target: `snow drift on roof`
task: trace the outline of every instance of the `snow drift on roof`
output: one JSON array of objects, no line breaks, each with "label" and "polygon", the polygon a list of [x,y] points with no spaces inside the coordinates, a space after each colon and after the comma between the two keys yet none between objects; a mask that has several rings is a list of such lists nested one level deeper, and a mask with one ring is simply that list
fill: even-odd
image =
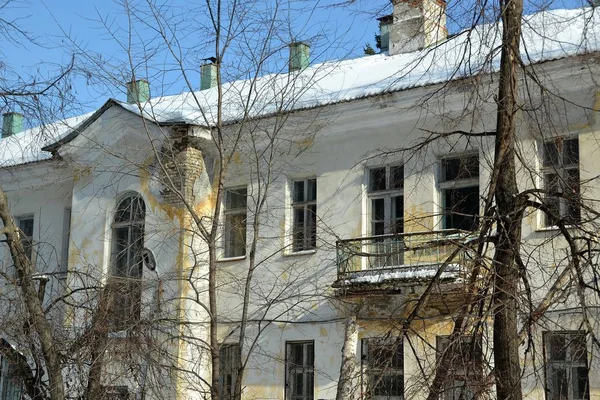
[{"label": "snow drift on roof", "polygon": [[[296,73],[267,75],[252,81],[237,81],[223,85],[223,122],[234,122],[246,116],[255,117],[272,114],[276,112],[310,108],[415,87],[428,85],[477,74],[497,71],[500,63],[501,24],[486,24],[461,33],[434,47],[411,53],[389,56],[384,54],[318,64]],[[538,13],[524,18],[521,54],[527,64],[600,50],[600,13],[591,8],[571,10],[557,10]],[[217,87],[202,91],[182,93],[178,95],[152,99],[143,109],[144,115],[159,122],[181,122],[209,126],[216,123]],[[132,111],[140,113],[137,105],[123,105]]]},{"label": "snow drift on roof", "polygon": [[[411,53],[389,56],[384,54],[318,64],[299,72],[266,75],[254,80],[235,81],[223,85],[223,122],[234,122],[246,117],[260,117],[283,111],[299,110],[442,82],[472,75],[497,71],[500,61],[501,25],[489,23],[461,33],[434,47]],[[591,8],[557,10],[538,13],[524,18],[521,54],[525,63],[530,64],[600,50],[600,13]],[[205,90],[151,99],[140,110],[136,104],[117,103],[126,109],[160,123],[185,123],[210,126],[216,123],[217,87]],[[39,139],[40,130],[32,130],[0,142],[0,166],[6,166],[45,159],[50,156],[40,148],[53,143],[67,134],[61,127],[74,126],[90,114],[56,124],[56,129],[47,129]]]},{"label": "snow drift on roof", "polygon": [[51,153],[40,150],[48,143],[56,141],[73,130],[76,126],[90,117],[94,113],[88,113],[82,115],[49,124],[24,131],[0,140],[0,168],[22,164],[46,160],[51,158]]}]

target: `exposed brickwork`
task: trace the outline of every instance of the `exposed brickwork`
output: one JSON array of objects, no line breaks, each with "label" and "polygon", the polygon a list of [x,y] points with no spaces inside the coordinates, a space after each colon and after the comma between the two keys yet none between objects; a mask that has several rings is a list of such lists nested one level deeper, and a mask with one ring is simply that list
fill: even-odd
[{"label": "exposed brickwork", "polygon": [[196,148],[192,147],[188,138],[188,125],[179,125],[172,128],[172,137],[170,141],[164,145],[161,151],[161,160],[166,171],[162,170],[160,173],[160,178],[162,185],[161,194],[165,203],[174,206],[179,206],[184,205],[181,196],[182,194],[188,202],[193,203],[195,199],[193,190],[194,184],[198,178],[205,170],[204,160],[201,150]]}]

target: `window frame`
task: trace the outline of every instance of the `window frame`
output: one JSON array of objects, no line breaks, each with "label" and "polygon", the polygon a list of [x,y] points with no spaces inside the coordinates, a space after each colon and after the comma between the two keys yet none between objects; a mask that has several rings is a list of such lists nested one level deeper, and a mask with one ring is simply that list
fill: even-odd
[{"label": "window frame", "polygon": [[[557,218],[565,221],[568,225],[581,223],[581,210],[580,197],[578,203],[574,203],[564,196],[565,190],[568,186],[566,178],[568,171],[577,171],[577,196],[579,197],[581,193],[581,178],[579,137],[576,135],[565,135],[541,140],[539,153],[540,165],[540,187],[544,191],[543,198],[544,204],[548,207],[548,203],[549,199],[554,199],[558,204],[558,213]],[[573,141],[577,143],[577,162],[569,164],[564,163],[566,145],[565,147],[563,143]],[[559,196],[550,196],[547,192],[548,175],[556,175],[556,184],[561,195]],[[556,221],[552,221],[553,217],[542,211],[540,218],[540,225],[542,229],[546,229],[556,227]],[[547,150],[546,146],[553,143],[557,146],[557,163],[553,164],[552,162],[546,163]],[[569,211],[572,205],[576,206],[575,216],[571,216]]]},{"label": "window frame", "polygon": [[[316,251],[317,245],[317,230],[318,212],[317,208],[318,188],[318,179],[314,177],[299,179],[292,179],[290,187],[291,199],[290,205],[291,211],[291,254],[303,253]],[[295,194],[296,183],[303,183],[303,200],[297,200]],[[309,182],[314,182],[314,199],[308,199],[310,184]],[[297,220],[296,210],[302,212],[303,220],[301,227]],[[311,223],[311,216],[314,216],[313,226]],[[301,235],[300,239],[297,237]]]},{"label": "window frame", "polygon": [[[544,385],[545,398],[548,400],[554,400],[550,391],[552,385],[551,380],[552,378],[549,373],[552,368],[561,367],[567,370],[584,367],[586,372],[585,379],[587,383],[585,389],[584,398],[574,398],[572,376],[570,384],[567,389],[568,390],[567,397],[568,400],[590,400],[589,369],[587,339],[587,332],[580,330],[565,330],[563,331],[544,331],[542,335],[543,341],[544,371],[545,380]],[[570,339],[566,339],[569,346],[565,351],[565,360],[551,360],[551,355],[552,349],[550,349],[552,336],[563,336],[570,337]],[[571,347],[569,344],[578,336],[583,337],[583,343],[585,347],[585,361],[576,362],[567,360],[567,352],[571,355]]]},{"label": "window frame", "polygon": [[[376,233],[375,224],[379,224],[383,223],[383,231],[382,235],[393,234],[402,234],[404,231],[404,166],[401,162],[379,166],[367,167],[368,179],[367,186],[369,229],[369,236],[378,236]],[[385,189],[373,189],[373,171],[385,169]],[[383,211],[383,219],[375,219],[374,203],[372,202],[383,199],[384,204]],[[393,179],[392,169],[399,168],[402,174],[401,187],[393,187],[392,183]],[[402,198],[402,214],[399,218],[395,211],[393,205],[394,201],[398,197]],[[395,226],[402,225],[400,232],[396,232]]]},{"label": "window frame", "polygon": [[[439,161],[439,172],[438,187],[442,212],[441,219],[442,228],[446,230],[456,229],[476,231],[478,227],[478,221],[481,210],[480,197],[480,185],[481,167],[479,151],[474,150],[458,154],[453,154],[441,157]],[[466,229],[459,226],[450,226],[449,218],[452,213],[448,211],[447,198],[448,191],[457,191],[463,189],[469,189],[477,187],[477,205],[478,211],[473,218],[473,223],[471,227]],[[477,175],[465,178],[458,177],[453,179],[447,179],[446,174],[445,163],[450,160],[471,158],[476,157],[478,169]],[[467,215],[458,216],[464,219],[472,218]],[[467,213],[457,212],[460,214],[465,214]]]},{"label": "window frame", "polygon": [[[482,336],[478,334],[476,335],[459,335],[454,343],[449,342],[451,335],[440,335],[436,336],[436,356],[439,361],[446,351],[457,351],[456,347],[449,350],[450,346],[460,345],[459,350],[463,350],[465,346],[477,346],[475,349],[469,348],[468,360],[464,361],[462,366],[455,367],[454,365],[450,365],[447,371],[448,375],[454,378],[452,381],[446,381],[443,391],[440,395],[442,400],[452,400],[455,398],[453,390],[458,388],[453,384],[458,381],[463,383],[461,388],[466,387],[466,390],[472,395],[465,397],[469,399],[478,399],[477,392],[470,391],[469,386],[474,386],[476,389],[481,387],[481,382],[483,378],[483,345]],[[452,382],[452,387],[447,386]],[[475,355],[471,352],[475,350]],[[454,357],[450,361],[454,361]]]},{"label": "window frame", "polygon": [[[287,400],[314,400],[316,387],[315,382],[315,340],[305,340],[303,341],[285,341],[285,394],[284,398]],[[296,386],[295,383],[291,377],[295,375],[294,371],[298,369],[302,370],[302,376],[310,376],[312,379],[312,392],[299,395],[294,395],[293,392]],[[303,357],[303,361],[302,365],[297,364],[292,364],[292,348],[295,346],[302,346]],[[305,378],[303,381],[303,389],[309,390],[309,386],[308,382]],[[312,346],[312,353],[309,353],[309,347]],[[312,357],[312,366],[309,361]]]},{"label": "window frame", "polygon": [[[35,241],[34,237],[35,233],[35,214],[24,214],[18,216],[14,218],[15,224],[19,230],[19,236],[21,240],[22,245],[29,260],[33,263],[35,263],[35,254],[34,249]],[[22,222],[31,220],[31,235],[27,235],[23,229]]]},{"label": "window frame", "polygon": [[[402,338],[394,338],[370,337],[361,339],[361,389],[365,397],[369,399],[375,399],[382,398],[404,400],[406,388],[405,383],[404,342]],[[401,360],[401,367],[385,365],[383,367],[371,365],[372,361],[370,348],[374,345],[383,349],[388,349],[393,346],[396,346],[396,350],[392,356]],[[392,395],[371,393],[375,390],[372,383],[377,375],[380,383],[384,377],[393,377],[400,380],[395,384],[401,387],[402,391],[401,395]]]},{"label": "window frame", "polygon": [[[241,397],[241,393],[235,394],[235,386],[239,371],[238,369],[240,365],[239,354],[239,343],[222,343],[220,346],[219,353],[221,369],[220,367],[219,390],[220,398],[226,400],[236,400]],[[226,395],[225,390],[229,385],[229,391]],[[226,382],[228,377],[230,377],[230,381]],[[232,361],[232,363],[227,364],[227,361]]]},{"label": "window frame", "polygon": [[70,243],[71,231],[71,227],[72,207],[65,207],[64,211],[63,222],[63,230],[61,252],[61,258],[60,269],[58,277],[62,279],[66,278],[68,271],[68,263]]},{"label": "window frame", "polygon": [[[6,356],[0,353],[0,399],[15,399],[13,400],[21,399],[24,392],[24,384],[23,379],[20,378],[19,375],[14,373],[16,368],[14,366]],[[6,344],[2,338],[1,340],[0,346],[6,347],[11,345]],[[16,351],[11,348],[5,351]],[[19,354],[15,357],[24,357]],[[11,397],[7,396],[10,392]]]},{"label": "window frame", "polygon": [[[107,284],[107,288],[110,295],[110,327],[112,332],[130,331],[137,326],[141,318],[142,281],[143,273],[143,258],[142,254],[144,249],[146,210],[146,204],[141,194],[133,192],[121,197],[117,203],[112,216],[111,231],[111,241],[110,264]],[[117,265],[117,258],[121,252],[116,254],[117,246],[124,247],[117,243],[117,230],[122,231],[127,229],[127,243],[125,247],[127,252],[126,272],[119,271]],[[129,201],[128,209],[129,219],[120,220],[120,214],[126,211],[120,207],[125,201]],[[133,230],[137,230],[138,237],[136,239]],[[141,210],[141,217],[137,219],[139,210]],[[134,207],[137,205],[142,207],[141,209]]]},{"label": "window frame", "polygon": [[[242,259],[246,257],[247,234],[248,209],[248,205],[247,201],[248,197],[248,191],[247,186],[239,186],[237,187],[225,188],[224,192],[223,207],[223,223],[222,246],[222,259]],[[231,247],[232,245],[232,233],[230,227],[231,222],[229,219],[240,215],[244,215],[243,230],[243,237],[240,233],[240,238],[243,238],[243,244],[241,254],[237,254],[231,251],[236,249]],[[243,207],[228,207],[230,196],[232,192],[243,191],[245,192]]]}]

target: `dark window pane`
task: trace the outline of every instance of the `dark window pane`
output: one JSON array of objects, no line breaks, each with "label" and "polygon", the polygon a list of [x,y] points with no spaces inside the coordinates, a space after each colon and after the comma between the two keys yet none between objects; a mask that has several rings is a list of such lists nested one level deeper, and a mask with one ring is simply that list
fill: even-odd
[{"label": "dark window pane", "polygon": [[460,162],[458,158],[452,158],[448,159],[442,159],[442,181],[448,181],[458,179],[460,166]]},{"label": "dark window pane", "polygon": [[548,210],[545,214],[544,218],[544,222],[545,226],[556,226],[560,217],[560,202],[558,197],[548,197],[544,199],[544,203]]},{"label": "dark window pane", "polygon": [[474,178],[479,176],[479,163],[477,155],[465,155],[465,156],[443,159],[442,162],[442,181],[448,181]]},{"label": "dark window pane", "polygon": [[370,191],[380,191],[386,189],[386,167],[376,168],[370,170],[370,185],[369,187]]},{"label": "dark window pane", "polygon": [[315,201],[317,197],[317,183],[316,179],[309,179],[311,180],[307,180],[308,191],[306,199],[306,201]]},{"label": "dark window pane", "polygon": [[226,209],[245,209],[247,205],[247,189],[236,189],[234,190],[227,190],[226,195],[227,199],[226,200]]},{"label": "dark window pane", "polygon": [[402,166],[393,166],[391,167],[390,168],[390,189],[403,189],[404,173],[404,167]]},{"label": "dark window pane", "polygon": [[308,343],[307,345],[306,343],[307,353],[307,365],[310,366],[314,366],[314,344],[312,343]]},{"label": "dark window pane", "polygon": [[143,221],[145,217],[145,204],[141,197],[137,196],[133,201],[132,208],[133,206],[133,219],[137,221]]},{"label": "dark window pane", "polygon": [[372,202],[372,220],[377,221],[384,221],[385,219],[385,204],[384,199],[373,199]]},{"label": "dark window pane", "polygon": [[544,142],[543,149],[543,164],[545,167],[558,166],[559,162],[559,145],[560,141],[558,139],[556,140],[548,141]]},{"label": "dark window pane", "polygon": [[569,345],[570,346],[571,358],[576,361],[583,362],[585,363],[587,359],[587,351],[586,338],[584,334],[576,334],[571,336],[571,339]]},{"label": "dark window pane", "polygon": [[403,228],[404,216],[404,205],[402,196],[396,196],[392,198],[392,220],[391,233],[399,234],[404,232]]},{"label": "dark window pane", "polygon": [[127,197],[120,202],[117,208],[115,216],[115,222],[130,221],[131,219],[131,205],[132,197]]},{"label": "dark window pane", "polygon": [[372,235],[375,236],[384,235],[384,222],[376,222],[372,223]]},{"label": "dark window pane", "polygon": [[552,361],[562,361],[566,360],[567,354],[567,350],[566,335],[560,334],[553,334],[549,336],[549,344],[550,348],[549,355],[549,359]]},{"label": "dark window pane", "polygon": [[129,230],[126,226],[125,228],[115,228],[113,232],[113,248],[114,266],[115,270],[114,272],[116,276],[123,277],[127,276],[129,260]]},{"label": "dark window pane", "polygon": [[301,202],[305,201],[304,189],[305,183],[304,181],[294,181],[293,184],[293,201],[296,202]]},{"label": "dark window pane", "polygon": [[302,366],[304,363],[304,349],[302,344],[292,344],[291,347],[292,362],[296,365]]},{"label": "dark window pane", "polygon": [[564,190],[563,192],[566,198],[574,198],[578,197],[580,190],[579,169],[565,169],[564,186]]},{"label": "dark window pane", "polygon": [[32,218],[23,218],[18,220],[18,226],[24,235],[28,237],[32,237],[34,232],[34,219]]},{"label": "dark window pane", "polygon": [[573,395],[574,399],[589,399],[588,378],[588,367],[575,367],[572,372],[573,376]]},{"label": "dark window pane", "polygon": [[479,176],[479,161],[477,155],[471,155],[469,156],[461,157],[461,168],[459,172],[460,179],[474,178]]},{"label": "dark window pane", "polygon": [[456,189],[450,189],[445,191],[445,229],[451,229],[474,230],[477,225],[477,217],[479,213],[479,186]]},{"label": "dark window pane", "polygon": [[544,188],[547,194],[549,195],[553,193],[557,193],[561,192],[561,190],[559,180],[559,175],[554,173],[547,173],[549,174],[544,174]]},{"label": "dark window pane", "polygon": [[295,378],[295,382],[294,384],[295,390],[295,394],[299,396],[303,395],[304,383],[304,378],[303,374],[299,373],[297,373],[294,378]]},{"label": "dark window pane", "polygon": [[563,163],[565,166],[574,165],[578,165],[579,161],[579,143],[578,138],[574,138],[568,139],[563,140]]},{"label": "dark window pane", "polygon": [[225,257],[236,257],[245,255],[246,235],[246,213],[241,214],[227,214],[225,220],[226,227],[225,238]]}]

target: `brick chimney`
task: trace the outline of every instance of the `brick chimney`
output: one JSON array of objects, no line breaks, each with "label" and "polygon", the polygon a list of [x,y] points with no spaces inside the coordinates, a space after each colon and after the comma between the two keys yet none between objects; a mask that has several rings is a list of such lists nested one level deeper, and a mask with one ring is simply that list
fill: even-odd
[{"label": "brick chimney", "polygon": [[[446,22],[446,2],[443,0],[391,0],[393,7],[393,21],[389,29],[389,55],[413,52],[433,45],[446,39],[447,35]],[[382,34],[382,48],[385,47]]]}]

